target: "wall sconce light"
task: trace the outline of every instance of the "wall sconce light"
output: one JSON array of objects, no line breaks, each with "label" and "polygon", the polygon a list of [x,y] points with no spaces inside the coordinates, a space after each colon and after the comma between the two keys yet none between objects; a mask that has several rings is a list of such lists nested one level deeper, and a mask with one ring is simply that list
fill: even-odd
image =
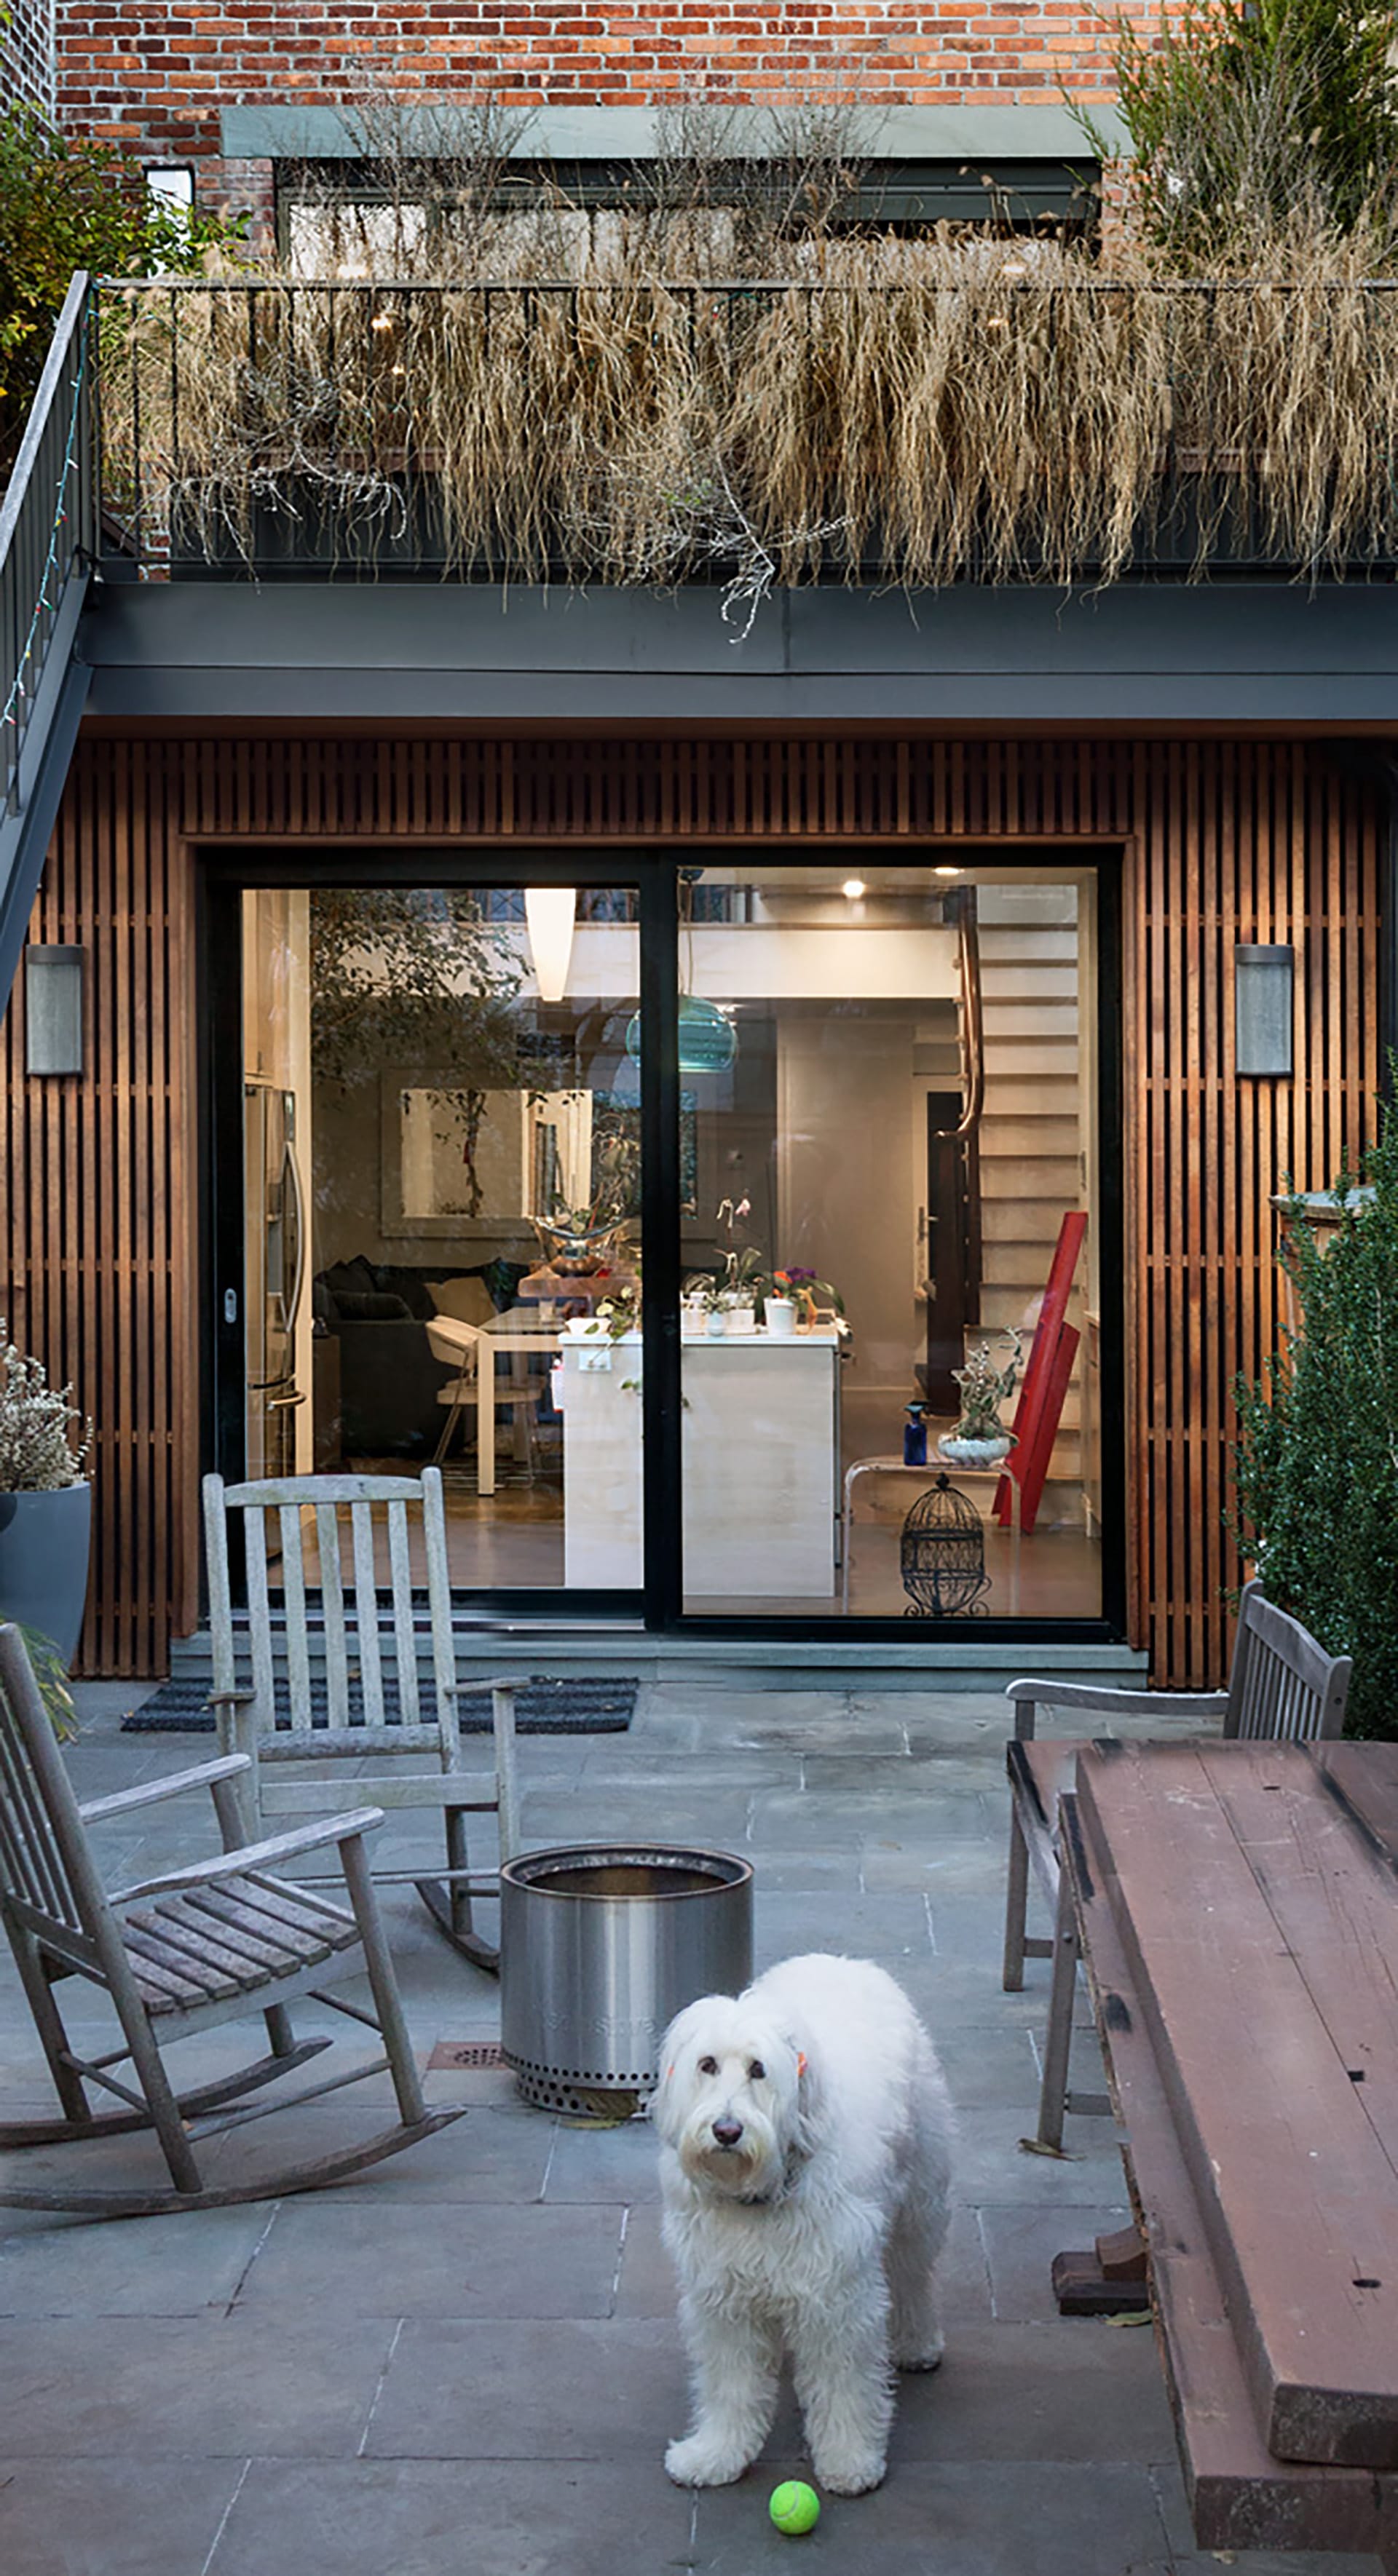
[{"label": "wall sconce light", "polygon": [[1242,1077],[1289,1077],[1293,1070],[1293,1005],[1295,952],[1291,945],[1238,944],[1235,948],[1235,1072]]},{"label": "wall sconce light", "polygon": [[26,1072],[31,1075],[75,1075],[83,1072],[83,1009],[84,949],[78,945],[30,945],[25,952],[25,1014]]},{"label": "wall sconce light", "polygon": [[565,996],[574,930],[576,890],[571,887],[537,887],[525,889],[525,914],[533,965],[541,999],[546,1002],[558,1002]]}]

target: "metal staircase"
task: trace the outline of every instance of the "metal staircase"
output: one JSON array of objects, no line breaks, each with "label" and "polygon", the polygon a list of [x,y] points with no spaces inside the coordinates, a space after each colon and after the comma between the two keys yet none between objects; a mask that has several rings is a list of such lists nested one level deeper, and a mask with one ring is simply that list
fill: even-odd
[{"label": "metal staircase", "polygon": [[12,988],[90,684],[90,671],[75,658],[76,631],[96,559],[99,509],[93,394],[96,322],[88,275],[73,276],[0,510],[0,750],[4,787],[0,819],[0,1011]]}]

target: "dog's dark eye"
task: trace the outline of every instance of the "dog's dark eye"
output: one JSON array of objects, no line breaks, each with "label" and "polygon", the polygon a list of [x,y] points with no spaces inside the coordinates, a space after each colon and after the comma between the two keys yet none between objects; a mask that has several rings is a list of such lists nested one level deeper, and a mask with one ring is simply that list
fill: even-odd
[{"label": "dog's dark eye", "polygon": [[764,2080],[766,2071],[763,2062],[759,2060],[755,2060],[750,2063],[748,2070],[749,2079],[755,2082]]},{"label": "dog's dark eye", "polygon": [[717,2061],[711,2056],[705,2056],[698,2061],[698,2071],[705,2076],[715,2076],[718,2071]]}]

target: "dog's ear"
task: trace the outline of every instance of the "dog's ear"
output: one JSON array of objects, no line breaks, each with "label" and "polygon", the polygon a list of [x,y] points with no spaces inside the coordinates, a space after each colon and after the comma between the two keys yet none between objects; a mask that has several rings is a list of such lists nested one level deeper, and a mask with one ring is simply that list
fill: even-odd
[{"label": "dog's ear", "polygon": [[682,2062],[693,2038],[701,2006],[696,2004],[685,2008],[671,2023],[661,2043],[661,2071],[657,2085],[650,2098],[650,2116],[660,2138],[667,2144],[673,2144],[678,2139],[683,2122],[682,2104],[685,2091],[685,2070]]},{"label": "dog's ear", "polygon": [[797,2036],[789,2038],[796,2069],[796,2106],[792,2142],[801,2154],[810,2155],[819,2143],[825,2127],[826,2106],[818,2062],[813,2052],[803,2045]]}]

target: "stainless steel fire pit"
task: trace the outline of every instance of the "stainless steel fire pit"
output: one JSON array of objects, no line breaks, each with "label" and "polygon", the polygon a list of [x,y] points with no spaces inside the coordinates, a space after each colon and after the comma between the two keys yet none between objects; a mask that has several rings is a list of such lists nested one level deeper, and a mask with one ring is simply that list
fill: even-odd
[{"label": "stainless steel fire pit", "polygon": [[667,2023],[685,2004],[708,1992],[735,1993],[750,1981],[752,1960],[752,1869],[742,1858],[702,1849],[621,1844],[556,1849],[519,1856],[502,1868],[501,1962],[502,2047],[525,2097],[539,2106],[608,2121],[627,2116],[659,2079],[658,2048]]}]

